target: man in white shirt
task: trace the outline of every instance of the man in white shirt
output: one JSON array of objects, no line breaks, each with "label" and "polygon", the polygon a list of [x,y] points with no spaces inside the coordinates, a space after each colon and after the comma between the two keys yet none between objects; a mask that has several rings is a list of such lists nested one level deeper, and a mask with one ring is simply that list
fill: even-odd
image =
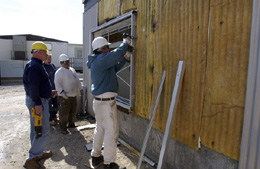
[{"label": "man in white shirt", "polygon": [[60,119],[59,124],[61,129],[61,133],[65,134],[69,133],[67,129],[68,128],[75,127],[77,102],[77,98],[76,97],[80,94],[81,84],[81,83],[76,72],[74,68],[70,67],[69,59],[67,55],[63,54],[59,55],[59,59],[61,66],[56,72],[54,81],[56,89],[58,92],[58,99],[59,119]]}]

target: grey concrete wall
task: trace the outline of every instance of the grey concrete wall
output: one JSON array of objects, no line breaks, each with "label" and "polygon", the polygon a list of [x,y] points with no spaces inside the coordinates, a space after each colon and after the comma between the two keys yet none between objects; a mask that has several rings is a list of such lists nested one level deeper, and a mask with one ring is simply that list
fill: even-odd
[{"label": "grey concrete wall", "polygon": [[[198,151],[171,138],[168,143],[166,150],[166,163],[164,167],[166,169],[238,169],[238,162],[229,158],[206,147],[202,146]],[[120,126],[120,137],[133,147],[140,151],[142,147],[143,142],[149,122],[148,120],[136,115],[123,113],[119,111],[118,115]],[[155,162],[158,163],[161,146],[163,138],[163,133],[155,129],[152,129],[150,135],[147,145],[145,156],[146,156]]]}]

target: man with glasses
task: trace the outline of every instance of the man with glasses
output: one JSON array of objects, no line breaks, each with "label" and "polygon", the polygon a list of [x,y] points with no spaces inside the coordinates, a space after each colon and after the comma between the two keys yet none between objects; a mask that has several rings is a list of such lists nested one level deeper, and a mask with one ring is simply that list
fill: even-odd
[{"label": "man with glasses", "polygon": [[[91,79],[92,83],[91,92],[95,97],[93,101],[93,110],[95,114],[96,122],[96,127],[94,133],[93,148],[91,153],[92,159],[92,164],[95,168],[103,164],[103,169],[122,169],[126,167],[121,167],[115,163],[116,159],[116,154],[117,142],[119,135],[119,124],[117,116],[117,108],[115,98],[118,94],[118,83],[116,74],[123,66],[130,57],[130,37],[123,38],[123,43],[117,48],[110,52],[109,49],[109,43],[104,37],[98,37],[93,40],[92,45],[94,54],[90,54],[88,57],[87,67],[91,70]],[[104,151],[102,157],[101,150],[104,140]]]},{"label": "man with glasses", "polygon": [[80,95],[81,83],[76,72],[74,68],[70,67],[69,59],[67,55],[62,53],[59,57],[59,59],[61,66],[56,72],[54,81],[56,89],[58,92],[58,99],[59,119],[59,123],[62,135],[63,134],[67,134],[69,133],[67,129],[70,128],[76,127],[75,123],[76,119],[77,101],[77,96]]},{"label": "man with glasses", "polygon": [[[52,156],[52,152],[48,151],[44,152],[45,145],[46,141],[46,137],[48,136],[49,130],[49,111],[48,100],[52,98],[56,97],[58,91],[52,90],[50,80],[48,75],[43,66],[43,61],[47,60],[47,48],[46,44],[40,41],[37,41],[32,44],[31,49],[32,57],[27,63],[24,70],[23,79],[23,83],[26,94],[26,105],[29,111],[30,117],[30,137],[31,145],[28,157],[24,165],[25,168],[30,169],[41,169],[45,167],[38,162],[42,159],[48,158]],[[42,126],[36,129],[34,125],[36,116],[41,117],[42,122]]]}]

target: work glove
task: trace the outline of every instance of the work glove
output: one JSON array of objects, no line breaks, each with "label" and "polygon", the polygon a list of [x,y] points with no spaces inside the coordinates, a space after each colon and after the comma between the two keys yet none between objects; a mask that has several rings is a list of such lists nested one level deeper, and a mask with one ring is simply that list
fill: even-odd
[{"label": "work glove", "polygon": [[129,34],[125,33],[123,33],[123,42],[129,44],[131,43],[131,36],[130,38]]},{"label": "work glove", "polygon": [[61,95],[64,99],[68,99],[68,97],[66,93],[68,92],[65,92],[63,89],[60,93]]},{"label": "work glove", "polygon": [[128,52],[132,53],[134,50],[134,46],[130,45],[129,46],[127,50]]},{"label": "work glove", "polygon": [[132,53],[127,51],[125,55],[124,56],[126,60],[130,60],[129,59]]}]

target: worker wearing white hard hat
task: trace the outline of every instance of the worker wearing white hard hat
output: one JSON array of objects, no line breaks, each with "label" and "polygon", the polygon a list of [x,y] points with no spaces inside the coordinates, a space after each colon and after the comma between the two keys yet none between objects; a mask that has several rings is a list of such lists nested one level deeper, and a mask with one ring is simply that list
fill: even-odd
[{"label": "worker wearing white hard hat", "polygon": [[[109,42],[105,38],[101,37],[97,37],[92,41],[93,54],[89,55],[88,58],[87,66],[91,71],[91,79],[92,83],[91,92],[95,97],[93,101],[93,109],[95,114],[96,122],[96,127],[94,133],[93,147],[91,152],[92,160],[92,164],[94,167],[98,166],[103,163],[103,169],[126,168],[118,166],[115,162],[116,160],[116,154],[117,142],[119,135],[119,125],[117,115],[117,108],[115,98],[118,94],[118,83],[116,74],[123,66],[129,58],[129,56],[125,55],[130,47],[130,38],[128,37],[124,38],[122,44],[117,48],[111,52],[109,50]],[[104,140],[104,148],[103,157],[101,154],[101,150],[103,143]]]},{"label": "worker wearing white hard hat", "polygon": [[75,123],[76,119],[76,115],[77,101],[76,97],[81,94],[80,93],[81,88],[81,83],[77,74],[74,68],[70,67],[69,58],[66,54],[61,54],[59,57],[59,62],[60,60],[61,67],[56,71],[54,80],[56,89],[58,92],[58,99],[59,119],[59,123],[62,135],[63,134],[67,134],[69,133],[67,129],[70,128],[76,127]]}]

